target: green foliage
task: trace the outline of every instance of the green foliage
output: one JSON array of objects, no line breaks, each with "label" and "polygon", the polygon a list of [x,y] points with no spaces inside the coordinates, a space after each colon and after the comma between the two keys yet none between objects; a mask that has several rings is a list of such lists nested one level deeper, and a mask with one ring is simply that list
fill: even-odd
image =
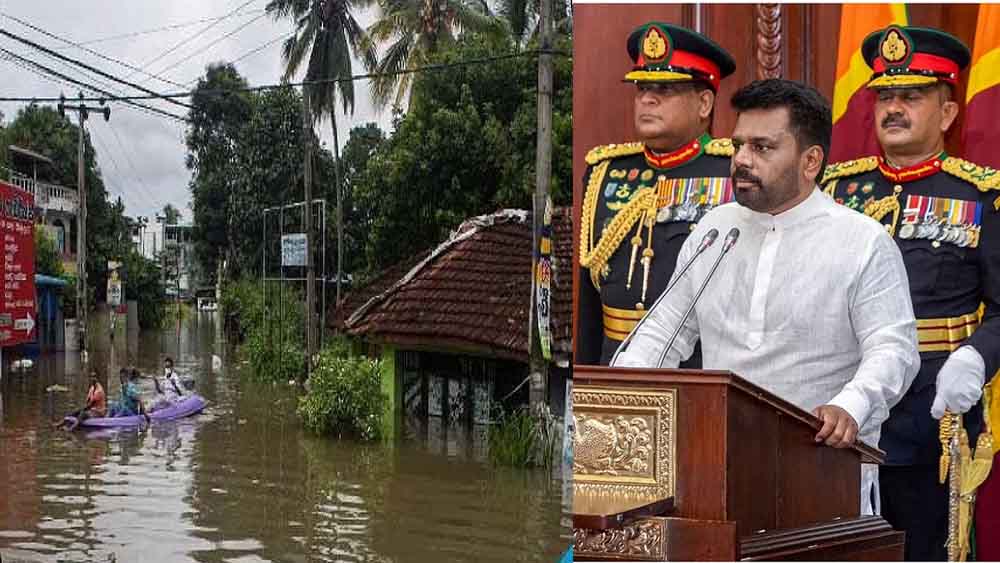
[{"label": "green foliage", "polygon": [[[100,171],[96,163],[96,154],[89,135],[84,133],[84,171],[87,196],[87,243],[88,301],[92,307],[95,300],[104,301],[107,287],[107,260],[118,260],[129,252],[132,246],[129,224],[124,215],[124,206],[120,199],[114,202],[109,201]],[[38,179],[74,189],[77,184],[77,153],[79,128],[52,108],[30,105],[19,110],[15,119],[0,130],[0,146],[16,145],[44,155],[52,160],[52,165],[38,167]],[[3,149],[0,153],[0,162],[8,165],[9,152]]]},{"label": "green foliage", "polygon": [[161,282],[161,270],[159,264],[154,260],[144,257],[133,248],[123,261],[124,273],[123,272],[125,299],[137,301],[138,311],[138,321],[141,329],[156,329],[162,326],[164,315],[163,289]]},{"label": "green foliage", "polygon": [[367,440],[379,439],[382,434],[382,417],[388,403],[388,397],[381,391],[381,362],[357,356],[342,355],[344,350],[329,346],[320,353],[319,361],[310,378],[308,394],[300,398],[298,412],[307,428],[316,433],[354,436]]},{"label": "green foliage", "polygon": [[175,326],[179,317],[182,322],[190,318],[193,313],[193,307],[188,303],[183,302],[169,301],[163,306],[163,316],[161,326],[167,328]]},{"label": "green foliage", "polygon": [[463,31],[502,36],[506,28],[502,20],[492,15],[486,2],[479,0],[440,0],[433,2],[418,0],[379,0],[380,17],[368,30],[372,40],[383,46],[383,55],[374,70],[379,75],[372,82],[371,91],[377,107],[385,108],[391,100],[396,107],[402,106],[415,74],[399,72],[425,66],[433,62],[437,53],[454,45],[459,33]]},{"label": "green foliage", "polygon": [[60,277],[64,275],[62,263],[55,242],[45,231],[43,227],[36,225],[34,234],[35,256],[35,273],[56,277]]},{"label": "green foliage", "polygon": [[300,292],[287,287],[279,291],[279,283],[270,283],[265,287],[258,281],[244,279],[226,285],[223,289],[221,307],[227,321],[236,331],[243,342],[241,351],[249,362],[254,379],[267,382],[283,382],[302,379],[305,374],[306,360],[304,334],[303,299]]},{"label": "green foliage", "polygon": [[162,209],[165,224],[172,225],[178,224],[181,218],[181,212],[175,207],[169,203],[164,206],[163,211]]},{"label": "green foliage", "polygon": [[[195,259],[208,284],[215,281],[217,259],[226,259],[230,279],[259,275],[264,236],[263,212],[265,208],[302,201],[304,195],[302,170],[303,154],[302,99],[293,88],[283,88],[254,93],[242,92],[220,96],[211,91],[244,86],[246,82],[231,65],[213,65],[196,87],[186,140],[188,151],[187,166],[193,172],[190,187],[193,198]],[[333,179],[333,158],[325,151],[318,151],[314,163],[316,188]],[[319,143],[310,130],[315,147]],[[321,197],[321,189],[317,189],[314,197]],[[269,226],[272,238],[275,226]]]},{"label": "green foliage", "polygon": [[[515,57],[484,64],[454,66],[418,75],[413,86],[409,113],[396,115],[393,134],[370,155],[365,172],[355,177],[349,187],[354,207],[364,212],[348,217],[347,232],[365,233],[365,273],[377,272],[446,238],[451,230],[470,217],[509,207],[530,209],[535,183],[537,68],[534,57]],[[572,129],[571,60],[555,56],[553,112],[553,161],[552,194],[555,205],[569,205],[572,197]],[[469,34],[436,54],[432,62],[451,63],[517,52],[511,39]],[[563,39],[557,49],[570,50],[569,39]]]},{"label": "green foliage", "polygon": [[490,459],[494,464],[515,467],[529,467],[534,466],[551,467],[555,457],[556,441],[555,423],[550,416],[533,416],[526,408],[511,413],[501,414],[496,425],[490,427],[488,437]]}]

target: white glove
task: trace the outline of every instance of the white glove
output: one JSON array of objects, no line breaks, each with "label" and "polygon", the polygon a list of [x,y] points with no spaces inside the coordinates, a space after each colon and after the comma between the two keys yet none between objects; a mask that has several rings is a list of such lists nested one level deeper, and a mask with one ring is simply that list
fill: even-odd
[{"label": "white glove", "polygon": [[931,415],[936,419],[942,418],[946,410],[958,414],[963,414],[973,407],[976,402],[980,399],[985,381],[985,361],[974,347],[966,345],[954,351],[948,358],[940,370],[937,376],[936,394],[931,409]]}]

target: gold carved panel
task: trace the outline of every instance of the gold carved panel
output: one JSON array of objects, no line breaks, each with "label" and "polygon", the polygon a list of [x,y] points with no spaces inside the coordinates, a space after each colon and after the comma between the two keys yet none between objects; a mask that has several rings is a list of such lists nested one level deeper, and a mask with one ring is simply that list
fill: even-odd
[{"label": "gold carved panel", "polygon": [[676,389],[649,390],[578,385],[573,390],[573,413],[575,425],[574,444],[574,493],[603,496],[647,498],[661,498],[673,496],[675,488],[676,418]]},{"label": "gold carved panel", "polygon": [[666,539],[665,520],[652,518],[639,520],[620,528],[605,530],[590,530],[578,528],[574,529],[574,556],[584,556],[605,559],[648,560],[659,561],[665,560],[666,548],[665,537]]}]

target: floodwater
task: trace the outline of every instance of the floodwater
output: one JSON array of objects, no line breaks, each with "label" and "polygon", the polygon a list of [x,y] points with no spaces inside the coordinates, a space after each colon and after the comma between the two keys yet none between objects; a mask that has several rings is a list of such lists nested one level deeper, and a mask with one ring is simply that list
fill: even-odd
[{"label": "floodwater", "polygon": [[[295,415],[296,391],[291,387],[253,384],[240,378],[238,363],[216,336],[213,317],[202,313],[186,323],[182,331],[153,332],[129,339],[121,332],[113,345],[92,335],[90,366],[116,373],[119,366],[133,364],[146,373],[159,369],[162,355],[174,356],[179,374],[196,378],[196,391],[209,400],[209,408],[201,415],[173,423],[103,435],[53,430],[49,422],[78,405],[87,386],[74,355],[43,356],[28,374],[4,374],[0,402],[0,554],[49,561],[185,562],[338,561],[418,562],[464,561],[553,562],[570,543],[564,484],[546,471],[500,470],[481,460],[467,430],[445,435],[446,448],[434,444],[442,440],[412,437],[374,446],[316,437],[304,432]],[[212,353],[224,357],[222,373],[211,372]],[[69,391],[47,390],[58,383]]]}]

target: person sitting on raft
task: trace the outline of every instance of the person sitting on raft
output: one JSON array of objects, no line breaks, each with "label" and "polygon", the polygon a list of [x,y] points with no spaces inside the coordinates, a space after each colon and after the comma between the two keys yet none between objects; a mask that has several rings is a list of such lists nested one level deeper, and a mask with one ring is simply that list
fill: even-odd
[{"label": "person sitting on raft", "polygon": [[140,390],[136,382],[139,377],[139,371],[133,368],[130,372],[127,368],[122,368],[119,374],[121,386],[121,397],[113,404],[109,416],[113,418],[116,417],[124,417],[142,414],[148,419],[141,396]]},{"label": "person sitting on raft", "polygon": [[171,358],[167,357],[164,361],[164,374],[162,378],[158,377],[152,377],[158,397],[155,403],[150,410],[154,411],[169,407],[184,396],[183,386],[178,375],[173,369],[173,363]]},{"label": "person sitting on raft", "polygon": [[[107,400],[106,393],[100,382],[96,371],[92,370],[90,376],[90,383],[86,399],[86,403],[83,408],[68,414],[67,418],[72,417],[76,419],[76,423],[73,426],[89,418],[98,418],[107,416]],[[57,427],[67,424],[66,417],[53,425]]]}]

